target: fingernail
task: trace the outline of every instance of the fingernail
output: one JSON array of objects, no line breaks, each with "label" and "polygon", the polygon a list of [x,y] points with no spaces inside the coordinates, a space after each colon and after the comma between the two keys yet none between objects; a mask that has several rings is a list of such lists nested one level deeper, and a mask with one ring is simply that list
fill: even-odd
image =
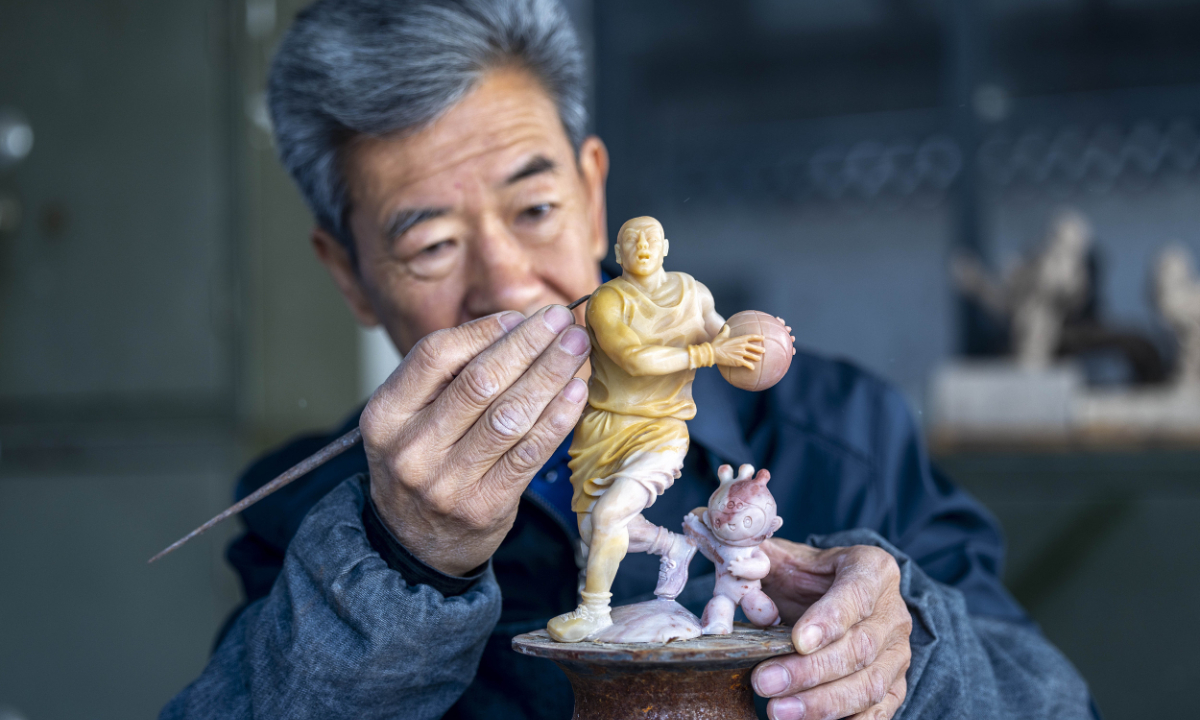
[{"label": "fingernail", "polygon": [[585,382],[578,378],[573,378],[566,386],[563,391],[564,397],[569,401],[576,404],[583,401],[587,395],[587,387]]},{"label": "fingernail", "polygon": [[803,701],[795,697],[785,697],[772,700],[771,707],[773,720],[798,720],[804,716],[805,712],[805,707]]},{"label": "fingernail", "polygon": [[782,665],[774,664],[760,669],[754,679],[756,689],[759,695],[766,697],[773,696],[782,692],[788,688],[791,682],[790,673]]},{"label": "fingernail", "polygon": [[526,318],[521,314],[514,311],[510,311],[502,314],[499,318],[499,322],[507,333],[522,323]]},{"label": "fingernail", "polygon": [[810,625],[802,630],[799,634],[797,640],[797,651],[803,654],[809,654],[815,651],[820,645],[823,635],[821,628],[815,625]]},{"label": "fingernail", "polygon": [[555,333],[560,332],[574,322],[574,315],[563,306],[556,305],[549,308],[544,314],[543,319],[546,325]]},{"label": "fingernail", "polygon": [[559,341],[562,348],[572,355],[577,356],[583,355],[587,351],[590,346],[590,342],[586,332],[581,328],[571,328],[563,334]]}]

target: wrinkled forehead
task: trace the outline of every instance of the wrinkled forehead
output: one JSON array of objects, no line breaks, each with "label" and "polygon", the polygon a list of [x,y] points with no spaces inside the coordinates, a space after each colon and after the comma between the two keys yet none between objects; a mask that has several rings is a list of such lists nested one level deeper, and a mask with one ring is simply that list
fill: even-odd
[{"label": "wrinkled forehead", "polygon": [[434,122],[413,132],[396,132],[380,136],[358,135],[346,145],[343,164],[353,205],[394,204],[399,198],[409,205],[434,207],[449,204],[465,187],[506,188],[532,158],[542,156],[560,169],[574,165],[574,153],[552,99],[528,73],[516,70],[497,70],[485,75],[467,95]]},{"label": "wrinkled forehead", "polygon": [[1056,228],[1058,236],[1063,240],[1075,244],[1085,242],[1090,238],[1091,228],[1087,219],[1080,215],[1072,213],[1062,215],[1057,219]]}]

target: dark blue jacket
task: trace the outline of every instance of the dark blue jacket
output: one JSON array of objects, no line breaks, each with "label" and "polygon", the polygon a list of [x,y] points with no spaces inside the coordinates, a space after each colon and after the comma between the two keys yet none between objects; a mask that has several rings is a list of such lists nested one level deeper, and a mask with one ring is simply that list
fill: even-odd
[{"label": "dark blue jacket", "polygon": [[[165,708],[163,717],[360,717],[570,718],[572,701],[566,678],[551,663],[512,652],[511,636],[536,628],[576,605],[578,535],[564,501],[570,494],[564,445],[525,491],[513,529],[479,577],[456,582],[397,556],[371,527],[365,457],[360,446],[245,512],[246,532],[232,544],[227,555],[243,579],[248,604],[232,619],[206,673]],[[902,570],[902,593],[914,617],[913,656],[902,717],[1092,717],[1086,686],[1068,662],[1043,638],[1000,582],[1004,543],[998,525],[986,510],[932,467],[905,401],[892,387],[849,364],[798,352],[784,382],[758,395],[733,389],[713,369],[698,371],[693,390],[700,413],[690,424],[691,444],[680,479],[644,513],[651,522],[675,528],[690,509],[707,503],[721,462],[768,468],[784,525],[777,536],[824,547],[873,543],[896,555]],[[238,483],[237,496],[244,496],[355,425],[357,415],[333,433],[299,439],[253,464]],[[613,590],[615,605],[650,596],[657,578],[658,558],[631,553],[623,562]],[[712,592],[712,565],[697,555],[682,602],[698,612]],[[318,688],[299,703],[282,688]]]}]

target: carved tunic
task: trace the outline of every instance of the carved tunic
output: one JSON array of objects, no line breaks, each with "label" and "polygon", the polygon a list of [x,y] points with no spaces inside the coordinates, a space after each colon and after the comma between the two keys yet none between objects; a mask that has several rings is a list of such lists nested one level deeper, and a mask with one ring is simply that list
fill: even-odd
[{"label": "carved tunic", "polygon": [[[693,419],[696,409],[690,392],[695,370],[689,369],[664,375],[638,373],[653,366],[667,348],[681,349],[708,341],[697,282],[688,274],[671,272],[652,298],[620,276],[601,286],[588,304],[587,329],[592,342],[592,375],[589,385],[589,406],[619,414],[658,418],[671,417],[683,420]],[[610,312],[615,305],[620,313]]]}]

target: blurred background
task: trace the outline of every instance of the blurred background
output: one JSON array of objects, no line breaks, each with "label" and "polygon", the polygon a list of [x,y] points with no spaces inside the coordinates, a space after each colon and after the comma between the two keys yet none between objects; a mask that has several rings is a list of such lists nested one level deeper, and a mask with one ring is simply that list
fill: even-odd
[{"label": "blurred background", "polygon": [[[301,431],[329,427],[354,409],[397,362],[385,339],[357,328],[307,244],[310,215],[274,156],[262,90],[271,53],[301,0],[0,0],[0,719],[149,718],[204,667],[218,625],[241,596],[222,554],[232,523],[151,568],[144,559],[229,503],[237,470],[255,454]],[[899,385],[925,423],[932,376],[953,357],[995,356],[1007,350],[1004,327],[954,291],[946,265],[961,250],[999,269],[1039,242],[1058,207],[1076,207],[1094,227],[1092,315],[1139,335],[1168,369],[1178,351],[1149,297],[1148,280],[1155,253],[1169,241],[1200,252],[1200,0],[573,0],[567,3],[593,60],[593,121],[612,153],[609,227],[643,213],[661,218],[677,250],[671,261],[709,284],[726,314],[749,306],[786,316],[804,348],[855,361]],[[1142,437],[1111,442],[933,443],[936,461],[1002,518],[1011,547],[1005,580],[1050,637],[1083,672],[1108,719],[1185,714],[1200,666],[1197,656],[1200,543],[1200,443]],[[1116,387],[1139,377],[1121,355],[1087,361],[1087,382]]]}]

